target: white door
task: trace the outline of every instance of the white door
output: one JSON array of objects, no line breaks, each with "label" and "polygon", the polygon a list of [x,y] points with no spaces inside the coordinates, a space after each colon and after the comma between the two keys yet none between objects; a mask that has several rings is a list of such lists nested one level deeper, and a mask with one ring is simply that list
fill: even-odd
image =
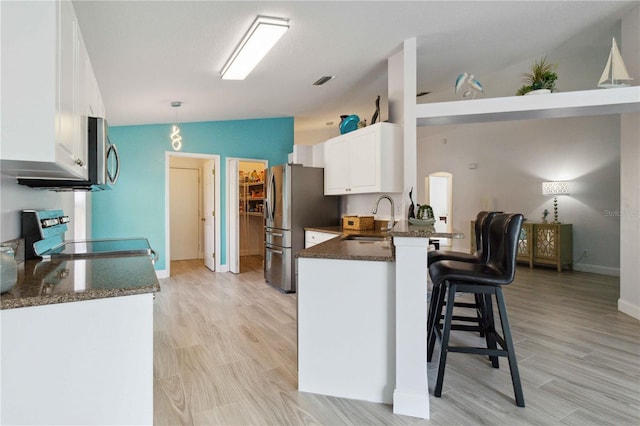
[{"label": "white door", "polygon": [[209,160],[205,163],[204,190],[204,215],[203,219],[204,223],[204,263],[206,267],[215,272],[215,214],[215,164],[214,160]]},{"label": "white door", "polygon": [[228,263],[230,272],[236,273],[240,273],[239,260],[239,197],[238,190],[239,186],[238,181],[239,161],[235,159],[229,159],[227,165],[227,190],[228,194],[227,215],[229,224],[228,228],[229,238]]},{"label": "white door", "polygon": [[199,170],[187,168],[170,168],[170,222],[171,260],[197,259],[200,239],[199,232],[200,215],[199,210]]},{"label": "white door", "polygon": [[[431,174],[425,179],[428,203],[432,208],[436,219],[435,228],[437,232],[452,232],[452,174],[445,172],[439,172]],[[440,246],[451,246],[451,241],[449,239],[440,238]]]}]

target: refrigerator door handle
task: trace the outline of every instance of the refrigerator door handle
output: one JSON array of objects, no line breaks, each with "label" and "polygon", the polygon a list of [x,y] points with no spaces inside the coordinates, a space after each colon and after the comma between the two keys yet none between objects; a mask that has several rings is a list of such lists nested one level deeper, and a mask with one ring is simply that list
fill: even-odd
[{"label": "refrigerator door handle", "polygon": [[285,253],[281,250],[276,250],[272,248],[268,247],[266,248],[265,249],[265,250],[278,254],[282,254]]},{"label": "refrigerator door handle", "polygon": [[264,210],[264,217],[267,222],[271,222],[270,213],[270,209],[271,201],[270,197],[271,179],[271,173],[269,169],[267,169],[266,172],[267,176],[266,189],[266,196]]},{"label": "refrigerator door handle", "polygon": [[273,200],[277,199],[276,198],[275,187],[275,177],[272,172],[271,174],[270,183],[270,190],[268,196],[271,197],[270,210],[270,214],[271,218],[272,222],[275,218],[275,204]]}]

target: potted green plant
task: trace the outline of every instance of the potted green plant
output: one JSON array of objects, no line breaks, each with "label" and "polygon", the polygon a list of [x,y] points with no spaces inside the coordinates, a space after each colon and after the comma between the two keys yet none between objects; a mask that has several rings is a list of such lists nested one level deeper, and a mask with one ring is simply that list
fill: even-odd
[{"label": "potted green plant", "polygon": [[547,58],[543,56],[540,60],[533,63],[530,73],[523,73],[524,80],[525,84],[516,93],[516,95],[524,95],[530,92],[540,90],[540,93],[549,93],[555,91],[555,83],[558,77],[555,71],[557,68],[557,64],[551,64],[547,62]]}]

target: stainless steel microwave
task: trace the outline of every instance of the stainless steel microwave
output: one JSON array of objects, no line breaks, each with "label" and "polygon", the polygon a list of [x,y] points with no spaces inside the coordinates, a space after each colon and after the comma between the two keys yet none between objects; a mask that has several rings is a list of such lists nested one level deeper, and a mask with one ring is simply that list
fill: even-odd
[{"label": "stainless steel microwave", "polygon": [[100,191],[110,189],[118,180],[120,169],[120,165],[117,147],[109,142],[107,121],[103,118],[92,117],[88,117],[88,180],[39,179],[29,178],[18,178],[18,183],[24,185],[34,188],[47,189],[57,191]]}]

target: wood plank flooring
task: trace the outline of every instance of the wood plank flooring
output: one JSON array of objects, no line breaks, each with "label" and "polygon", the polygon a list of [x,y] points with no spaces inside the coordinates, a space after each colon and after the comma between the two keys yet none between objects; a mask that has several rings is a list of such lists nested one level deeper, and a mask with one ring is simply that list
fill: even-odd
[{"label": "wood plank flooring", "polygon": [[[513,284],[505,288],[509,317],[515,342],[526,405],[525,409],[515,406],[507,361],[501,358],[501,369],[492,369],[484,357],[459,354],[449,354],[442,398],[431,398],[431,420],[394,415],[390,406],[298,392],[296,366],[296,295],[283,294],[264,283],[261,268],[238,274],[209,272],[199,261],[178,261],[171,264],[173,277],[161,280],[162,289],[154,302],[154,424],[163,425],[343,425],[395,424],[440,425],[468,425],[472,424],[515,425],[541,424],[556,425],[637,425],[640,421],[640,322],[617,311],[618,278],[577,272],[557,272],[551,269],[519,267]],[[434,387],[438,353],[436,348],[433,363],[428,364],[430,393]],[[452,343],[480,339],[471,333],[452,332]]]}]

